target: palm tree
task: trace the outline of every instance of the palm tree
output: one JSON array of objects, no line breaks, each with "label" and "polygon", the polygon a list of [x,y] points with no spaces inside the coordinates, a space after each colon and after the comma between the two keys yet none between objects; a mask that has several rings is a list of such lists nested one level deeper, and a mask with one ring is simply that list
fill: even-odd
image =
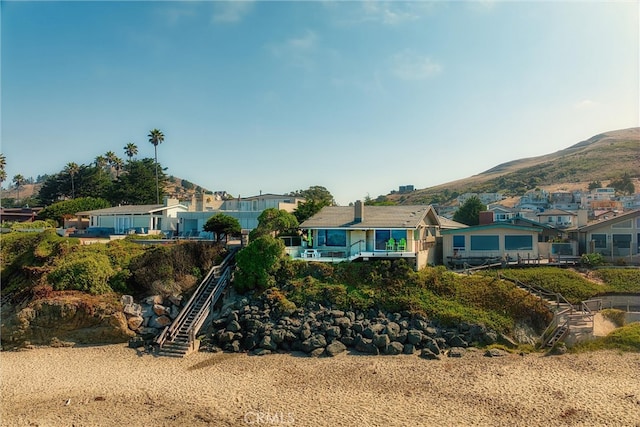
[{"label": "palm tree", "polygon": [[129,159],[130,162],[134,156],[138,154],[138,149],[135,143],[129,142],[124,148],[125,152]]},{"label": "palm tree", "polygon": [[74,177],[79,171],[79,166],[75,162],[71,162],[66,165],[65,171],[69,174],[71,178],[72,190],[72,199],[76,198],[75,197],[75,192]]},{"label": "palm tree", "polygon": [[164,141],[164,135],[159,129],[154,129],[150,131],[148,137],[150,142],[154,145],[155,161],[155,166],[156,188],[157,203],[159,204],[159,192],[158,171],[157,150],[157,146]]},{"label": "palm tree", "polygon": [[24,176],[20,174],[18,174],[13,177],[13,182],[16,188],[17,193],[16,202],[19,201],[19,191],[20,187],[24,182]]},{"label": "palm tree", "polygon": [[112,164],[116,172],[116,177],[119,177],[119,173],[122,168],[124,164],[122,159],[117,157],[113,159]]}]

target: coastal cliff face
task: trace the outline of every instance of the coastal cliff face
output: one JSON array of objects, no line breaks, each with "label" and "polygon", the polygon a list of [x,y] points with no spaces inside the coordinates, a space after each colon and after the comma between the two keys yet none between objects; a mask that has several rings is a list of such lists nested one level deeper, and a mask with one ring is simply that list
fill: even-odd
[{"label": "coastal cliff face", "polygon": [[89,297],[85,294],[77,292],[61,292],[45,297],[32,300],[16,305],[4,304],[2,308],[2,318],[1,335],[3,348],[18,347],[30,344],[47,345],[54,341],[58,340],[82,344],[100,344],[125,342],[136,334],[129,329],[119,301],[111,295]]}]

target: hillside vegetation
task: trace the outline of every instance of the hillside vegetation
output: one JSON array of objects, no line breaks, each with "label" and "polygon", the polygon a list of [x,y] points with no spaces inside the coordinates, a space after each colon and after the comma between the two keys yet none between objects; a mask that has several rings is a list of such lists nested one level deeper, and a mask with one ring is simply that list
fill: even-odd
[{"label": "hillside vegetation", "polygon": [[512,161],[498,165],[478,175],[409,193],[387,195],[388,199],[403,204],[411,204],[432,203],[435,196],[469,192],[500,192],[508,196],[520,195],[529,190],[537,188],[553,189],[566,187],[586,189],[590,182],[599,181],[604,184],[628,174],[639,189],[640,171],[640,128],[632,128],[603,133],[552,154]]}]

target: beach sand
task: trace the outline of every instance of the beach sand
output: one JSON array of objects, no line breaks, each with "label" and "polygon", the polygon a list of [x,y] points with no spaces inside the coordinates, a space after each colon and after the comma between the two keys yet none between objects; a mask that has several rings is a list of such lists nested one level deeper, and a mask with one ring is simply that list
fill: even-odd
[{"label": "beach sand", "polygon": [[250,425],[347,426],[552,426],[578,425],[640,426],[640,354],[605,351],[577,355],[547,356],[535,354],[488,358],[480,351],[468,351],[464,357],[424,360],[416,356],[366,356],[342,354],[334,358],[312,358],[281,354],[258,357],[243,354],[195,353],[183,359],[165,358],[139,353],[123,344],[92,347],[60,348],[41,348],[25,351],[0,353],[1,393],[1,426],[237,426]]}]

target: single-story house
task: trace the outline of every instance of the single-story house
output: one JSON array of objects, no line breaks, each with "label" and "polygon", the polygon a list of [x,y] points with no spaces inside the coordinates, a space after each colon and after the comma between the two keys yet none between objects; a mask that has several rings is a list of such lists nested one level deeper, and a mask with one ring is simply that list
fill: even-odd
[{"label": "single-story house", "polygon": [[609,261],[625,260],[631,264],[635,264],[640,263],[640,210],[635,210],[612,216],[608,219],[590,223],[571,232],[572,236],[578,241],[580,253],[598,253],[602,255]]},{"label": "single-story house", "polygon": [[88,223],[89,227],[85,232],[90,234],[93,228],[102,235],[121,235],[136,232],[140,234],[157,234],[161,232],[171,234],[177,230],[178,224],[178,213],[187,211],[187,207],[179,203],[177,199],[164,198],[164,204],[142,205],[127,205],[76,213],[79,223],[84,218],[89,218]]},{"label": "single-story house", "polygon": [[538,244],[538,236],[543,228],[527,225],[515,225],[503,222],[488,224],[456,229],[442,230],[443,262],[447,265],[456,265],[464,263],[472,265],[482,264],[488,261],[499,260],[507,257],[514,260],[519,258],[538,259],[539,255]]},{"label": "single-story house", "polygon": [[440,233],[441,225],[439,217],[431,205],[383,206],[366,206],[359,200],[352,206],[328,206],[323,208],[316,214],[302,223],[300,227],[307,237],[306,246],[287,248],[289,255],[309,260],[333,262],[345,261],[406,258],[418,269],[437,262],[435,251],[436,239]]}]

